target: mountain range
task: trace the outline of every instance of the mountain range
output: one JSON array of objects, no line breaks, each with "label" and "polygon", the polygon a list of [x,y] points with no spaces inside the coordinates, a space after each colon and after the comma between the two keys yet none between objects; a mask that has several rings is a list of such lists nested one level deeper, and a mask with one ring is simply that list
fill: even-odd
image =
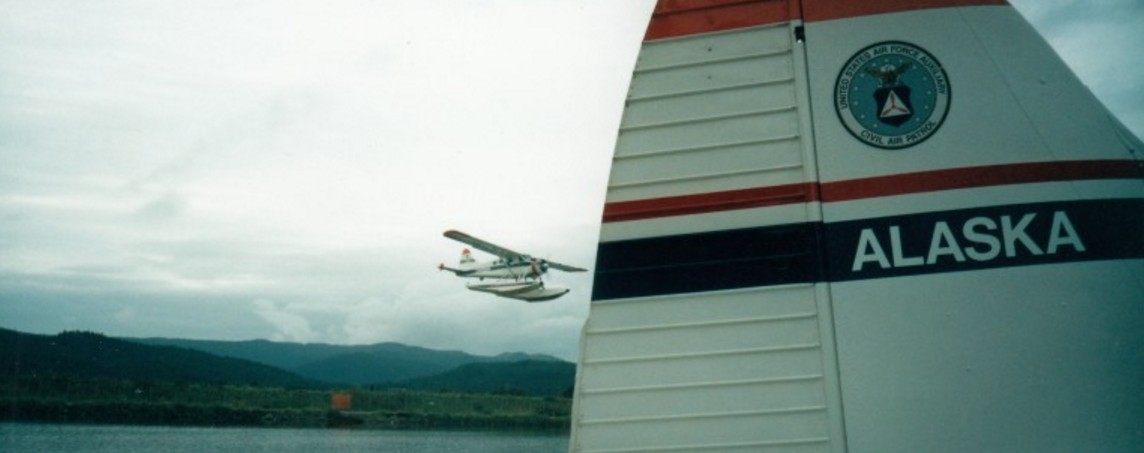
[{"label": "mountain range", "polygon": [[170,346],[151,346],[113,338],[90,332],[65,332],[53,336],[29,334],[0,328],[0,376],[7,378],[30,378],[69,377],[95,379],[155,380],[268,385],[292,388],[318,388],[321,383],[275,367],[247,360],[217,356],[203,352]]},{"label": "mountain range", "polygon": [[161,338],[130,339],[141,344],[156,346],[171,346],[200,351],[220,356],[248,360],[280,368],[306,378],[330,383],[362,386],[383,385],[437,375],[471,363],[510,363],[524,361],[567,363],[548,355],[518,353],[507,353],[494,356],[478,356],[459,351],[437,350],[390,342],[367,345],[335,345],[319,343],[292,343],[261,340],[241,341],[214,341]]},{"label": "mountain range", "polygon": [[0,377],[63,377],[211,382],[215,383],[271,385],[292,388],[325,388],[350,386],[474,392],[513,392],[550,395],[565,393],[573,386],[575,365],[547,355],[511,353],[494,356],[479,356],[457,351],[442,351],[395,343],[363,345],[300,344],[261,340],[241,341],[215,341],[160,338],[114,338],[91,332],[65,332],[54,336],[31,334],[0,328]]}]

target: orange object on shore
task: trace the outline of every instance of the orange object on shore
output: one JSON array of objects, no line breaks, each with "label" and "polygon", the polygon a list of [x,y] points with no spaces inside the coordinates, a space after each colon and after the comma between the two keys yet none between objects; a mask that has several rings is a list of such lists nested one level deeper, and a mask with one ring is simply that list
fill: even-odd
[{"label": "orange object on shore", "polygon": [[331,396],[331,410],[346,411],[352,409],[352,394],[341,392],[334,392]]}]

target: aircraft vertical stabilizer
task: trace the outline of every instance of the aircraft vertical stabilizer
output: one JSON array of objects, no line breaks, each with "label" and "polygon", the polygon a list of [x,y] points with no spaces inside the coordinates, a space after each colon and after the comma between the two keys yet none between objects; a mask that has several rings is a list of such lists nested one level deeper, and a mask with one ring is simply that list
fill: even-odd
[{"label": "aircraft vertical stabilizer", "polygon": [[800,0],[661,0],[655,8],[632,77],[613,160],[598,251],[590,313],[582,335],[570,451],[1131,451],[1144,444],[1144,233],[1144,183],[1138,139],[1117,123],[1016,10],[1001,0]]}]

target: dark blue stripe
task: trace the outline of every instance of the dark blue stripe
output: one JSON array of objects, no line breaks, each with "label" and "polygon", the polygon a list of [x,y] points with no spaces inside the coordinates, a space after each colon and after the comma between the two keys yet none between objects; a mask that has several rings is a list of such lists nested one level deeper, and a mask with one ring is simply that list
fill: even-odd
[{"label": "dark blue stripe", "polygon": [[672,294],[771,285],[786,283],[818,281],[820,272],[816,266],[819,224],[804,224],[754,228],[602,243],[598,247],[593,295],[593,300]]},{"label": "dark blue stripe", "polygon": [[[1126,199],[1037,203],[965,209],[831,223],[808,223],[732,230],[600,243],[598,251],[592,299],[599,300],[698,292],[783,284],[857,280],[1065,262],[1132,258],[1144,258],[1144,199]],[[855,255],[866,256],[859,269],[855,270]],[[1054,217],[1060,213],[1067,225],[1058,220],[1054,240]],[[894,229],[901,242],[895,254]],[[1002,225],[1006,222],[1010,225],[1008,239]],[[859,248],[864,229],[868,240]],[[1012,243],[1010,257],[1005,243]],[[1048,252],[1053,241],[1057,250]],[[879,250],[885,259],[876,259]],[[936,247],[931,260],[931,244]],[[894,254],[903,258],[895,263]]]}]

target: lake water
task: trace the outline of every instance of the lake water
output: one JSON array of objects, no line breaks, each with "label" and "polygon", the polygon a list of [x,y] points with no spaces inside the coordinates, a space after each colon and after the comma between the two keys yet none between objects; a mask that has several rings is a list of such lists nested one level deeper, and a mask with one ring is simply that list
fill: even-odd
[{"label": "lake water", "polygon": [[568,447],[568,433],[471,431],[390,431],[368,430],[174,427],[50,424],[0,423],[0,452],[204,452],[241,452],[245,453],[268,452],[458,452],[481,453],[506,452],[566,452]]}]

